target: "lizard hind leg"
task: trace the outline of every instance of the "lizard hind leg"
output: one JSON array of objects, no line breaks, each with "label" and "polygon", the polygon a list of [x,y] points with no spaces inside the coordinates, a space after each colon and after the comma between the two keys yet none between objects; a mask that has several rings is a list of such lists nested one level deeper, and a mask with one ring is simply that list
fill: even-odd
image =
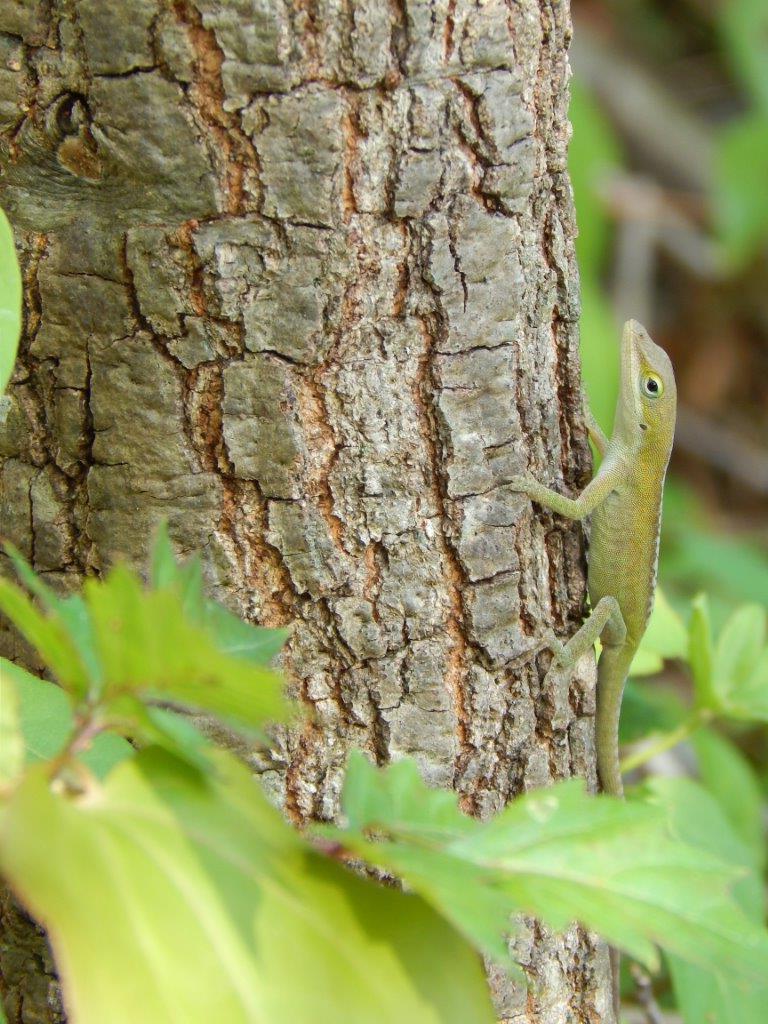
[{"label": "lizard hind leg", "polygon": [[555,650],[549,673],[558,670],[573,668],[580,658],[593,647],[596,641],[602,637],[605,642],[614,645],[622,645],[626,636],[626,629],[618,603],[612,596],[605,596],[600,599],[588,618],[570,640],[558,650]]}]

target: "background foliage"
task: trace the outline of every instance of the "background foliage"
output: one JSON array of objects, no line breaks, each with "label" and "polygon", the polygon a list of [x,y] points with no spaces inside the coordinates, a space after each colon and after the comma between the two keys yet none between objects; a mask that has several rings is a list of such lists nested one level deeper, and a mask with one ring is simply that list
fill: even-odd
[{"label": "background foliage", "polygon": [[[575,0],[572,174],[580,233],[578,249],[583,291],[581,331],[584,377],[595,415],[609,429],[615,400],[618,324],[629,315],[641,319],[672,355],[678,376],[681,416],[665,499],[660,578],[665,597],[655,611],[656,638],[649,636],[624,700],[622,732],[630,778],[645,778],[644,793],[681,809],[680,832],[749,871],[736,893],[755,921],[764,921],[765,822],[768,763],[763,703],[768,684],[765,626],[768,597],[768,266],[768,209],[765,186],[768,175],[768,7],[759,0],[653,2],[649,0]],[[682,1019],[688,1024],[763,1021],[766,992],[737,989],[671,958],[653,984],[654,1020]],[[635,988],[627,981],[625,995],[631,1004]]]}]

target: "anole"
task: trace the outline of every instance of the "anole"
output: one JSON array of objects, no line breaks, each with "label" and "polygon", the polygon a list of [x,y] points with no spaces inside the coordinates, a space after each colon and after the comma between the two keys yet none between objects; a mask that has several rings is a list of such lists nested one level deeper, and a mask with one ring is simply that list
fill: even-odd
[{"label": "anole", "polygon": [[636,320],[627,321],[622,334],[620,386],[612,436],[609,441],[589,415],[586,427],[603,460],[596,475],[576,499],[565,497],[526,475],[514,477],[511,488],[528,495],[535,502],[571,519],[592,518],[588,563],[588,590],[593,613],[565,645],[553,639],[553,668],[568,669],[601,638],[602,650],[598,665],[596,735],[598,773],[603,792],[623,796],[618,753],[618,726],[622,696],[629,668],[649,621],[656,583],[663,485],[672,447],[676,415],[676,386],[671,360]]}]

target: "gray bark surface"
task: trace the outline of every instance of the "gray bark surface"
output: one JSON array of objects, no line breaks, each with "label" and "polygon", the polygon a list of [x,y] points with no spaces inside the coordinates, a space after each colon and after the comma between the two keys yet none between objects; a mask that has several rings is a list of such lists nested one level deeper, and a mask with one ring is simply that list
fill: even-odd
[{"label": "gray bark surface", "polygon": [[[581,528],[536,511],[506,488],[509,477],[527,466],[556,485],[583,485],[590,461],[580,415],[574,212],[566,173],[569,7],[559,0],[24,0],[0,0],[0,118],[3,172],[0,199],[21,239],[27,326],[19,369],[0,416],[2,532],[56,585],[69,589],[121,556],[144,565],[153,528],[166,517],[180,554],[202,549],[210,591],[249,619],[270,625],[296,622],[283,665],[292,689],[314,712],[299,733],[278,733],[269,756],[251,755],[253,766],[295,822],[334,816],[347,750],[360,746],[379,762],[412,754],[433,785],[455,787],[467,812],[486,817],[523,790],[576,774],[593,782],[593,667],[554,688],[544,688],[543,632],[571,633],[585,601]],[[605,949],[577,927],[560,939],[528,921],[515,947],[534,984],[526,991],[494,976],[501,1016],[518,1024],[610,1021]],[[11,1021],[59,1020],[44,947],[15,910],[7,909],[3,978]],[[30,654],[7,632],[3,652],[28,662]]]}]

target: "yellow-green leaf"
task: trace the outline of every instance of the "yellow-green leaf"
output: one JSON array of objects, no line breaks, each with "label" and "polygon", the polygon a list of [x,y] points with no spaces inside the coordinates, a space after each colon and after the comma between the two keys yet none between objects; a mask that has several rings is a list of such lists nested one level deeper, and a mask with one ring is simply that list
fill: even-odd
[{"label": "yellow-green leaf", "polygon": [[388,1024],[417,1021],[421,1024],[492,1024],[493,1015],[479,958],[421,899],[368,882],[311,850],[264,798],[247,768],[223,754],[207,778],[154,748],[122,764],[100,785],[76,800],[51,790],[43,772],[32,771],[0,815],[0,863],[18,894],[49,932],[70,1018],[78,1024],[211,1024],[338,1024],[342,1021]]}]

